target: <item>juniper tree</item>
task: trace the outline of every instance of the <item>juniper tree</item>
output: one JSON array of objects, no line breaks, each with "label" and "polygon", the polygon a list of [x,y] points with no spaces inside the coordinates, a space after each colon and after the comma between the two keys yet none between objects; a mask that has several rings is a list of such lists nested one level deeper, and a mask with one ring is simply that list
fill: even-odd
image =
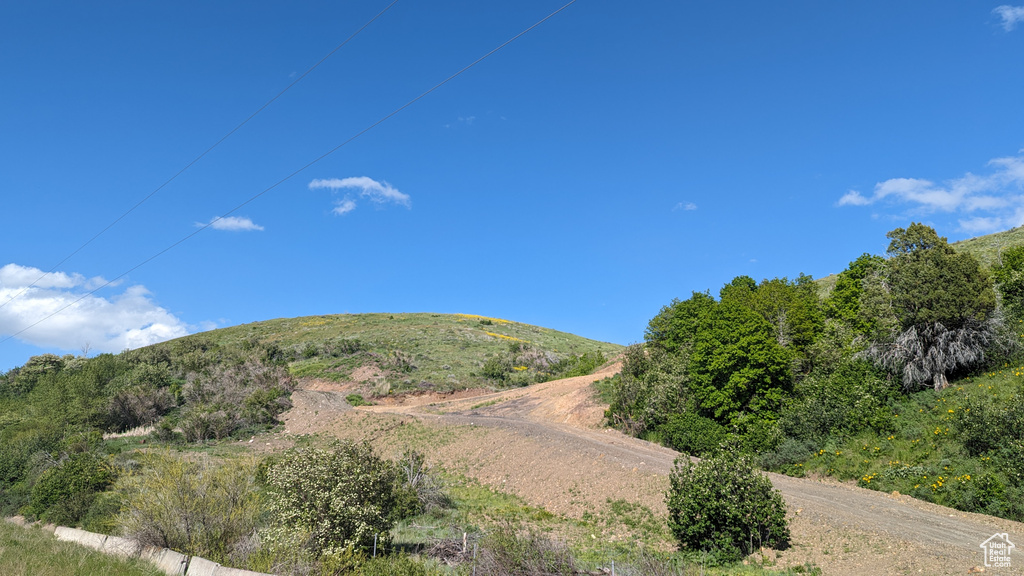
[{"label": "juniper tree", "polygon": [[995,338],[998,321],[993,315],[996,305],[995,294],[988,276],[974,257],[965,253],[958,253],[931,228],[922,224],[912,223],[907,229],[897,228],[886,235],[891,240],[883,273],[899,325],[899,332],[894,338],[874,343],[867,351],[867,355],[886,368],[901,375],[906,389],[930,381],[937,391],[948,385],[947,375],[955,370],[982,362],[987,348]]}]

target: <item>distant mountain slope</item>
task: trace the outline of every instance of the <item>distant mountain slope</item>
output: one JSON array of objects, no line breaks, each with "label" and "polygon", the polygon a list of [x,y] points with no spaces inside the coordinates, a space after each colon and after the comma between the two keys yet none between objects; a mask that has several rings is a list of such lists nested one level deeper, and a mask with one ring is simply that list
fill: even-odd
[{"label": "distant mountain slope", "polygon": [[1012,247],[1024,245],[1024,226],[1004,231],[960,241],[952,244],[956,250],[969,253],[987,266],[991,266],[999,262],[999,255],[1002,251]]},{"label": "distant mountain slope", "polygon": [[450,390],[481,386],[514,386],[535,382],[587,368],[580,363],[580,357],[586,354],[591,363],[598,353],[611,356],[623,346],[588,339],[563,332],[501,319],[465,314],[433,314],[427,313],[385,314],[332,315],[270,320],[214,330],[178,340],[202,339],[227,347],[274,344],[278,347],[292,374],[297,377],[342,382],[364,382],[373,388],[374,393],[421,389]]},{"label": "distant mountain slope", "polygon": [[[1001,252],[1009,248],[1024,245],[1024,225],[1013,229],[963,240],[950,244],[955,250],[971,254],[984,265],[989,267],[998,264]],[[819,294],[824,297],[830,293],[835,285],[838,272],[816,279]]]}]

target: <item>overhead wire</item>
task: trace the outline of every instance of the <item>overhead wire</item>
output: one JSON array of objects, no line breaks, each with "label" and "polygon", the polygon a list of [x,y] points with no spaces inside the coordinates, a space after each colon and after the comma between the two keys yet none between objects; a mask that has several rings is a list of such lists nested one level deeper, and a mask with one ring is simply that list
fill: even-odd
[{"label": "overhead wire", "polygon": [[21,296],[32,288],[37,286],[40,281],[76,255],[167,186],[243,127],[287,92],[387,12],[399,0],[394,0],[369,20],[279,92],[191,161],[122,214],[63,259],[48,270],[44,272],[29,285],[25,287],[0,305],[0,309]]},{"label": "overhead wire", "polygon": [[276,188],[312,166],[326,158],[358,138],[419,101],[542,24],[573,5],[578,0],[571,0],[559,8],[478,58],[386,115],[356,133],[336,146],[307,163],[218,217],[137,264],[121,274],[30,325],[0,340],[0,345],[8,341],[66,310],[112,284],[178,246]]}]

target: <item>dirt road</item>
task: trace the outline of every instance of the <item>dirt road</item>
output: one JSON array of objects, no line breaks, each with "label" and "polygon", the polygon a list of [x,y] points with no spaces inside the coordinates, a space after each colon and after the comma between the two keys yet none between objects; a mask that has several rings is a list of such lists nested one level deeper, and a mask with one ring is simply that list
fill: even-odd
[{"label": "dirt road", "polygon": [[[555,513],[577,516],[619,499],[643,504],[662,516],[666,512],[663,500],[676,452],[600,426],[604,407],[593,400],[589,383],[618,371],[615,365],[594,375],[550,382],[516,390],[452,399],[435,395],[403,398],[400,402],[343,411],[322,392],[297,394],[294,409],[285,416],[288,433],[326,432],[344,437],[378,438],[387,426],[419,425],[423,443],[433,461],[520,496]],[[770,478],[783,495],[789,508],[794,546],[779,555],[778,564],[784,566],[815,562],[828,574],[964,574],[985,562],[980,544],[995,533],[1008,533],[1012,543],[1024,542],[1024,524],[981,515],[965,513],[900,496],[881,493],[831,481],[818,481],[771,474]],[[989,574],[1024,574],[1024,544],[1011,569],[986,569]]]}]

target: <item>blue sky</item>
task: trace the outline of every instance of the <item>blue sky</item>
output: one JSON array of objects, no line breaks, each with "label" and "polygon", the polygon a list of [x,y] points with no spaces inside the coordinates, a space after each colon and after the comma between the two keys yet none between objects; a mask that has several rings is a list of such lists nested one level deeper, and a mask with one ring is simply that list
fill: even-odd
[{"label": "blue sky", "polygon": [[[501,317],[624,344],[640,340],[647,321],[674,297],[719,287],[738,274],[761,278],[837,273],[862,252],[883,252],[887,230],[921,220],[955,241],[1024,223],[1024,6],[979,2],[620,2],[580,0],[484,61],[209,228],[199,229],[337,146],[563,5],[556,1],[398,3],[239,130],[55,271],[30,285],[200,155],[388,5],[381,2],[11,2],[0,5],[0,198],[0,340],[0,371],[42,352],[116,351],[187,333],[271,318],[350,312],[461,312]],[[16,336],[12,335],[78,298],[82,301]],[[132,268],[197,230],[197,234],[141,267]]]}]

